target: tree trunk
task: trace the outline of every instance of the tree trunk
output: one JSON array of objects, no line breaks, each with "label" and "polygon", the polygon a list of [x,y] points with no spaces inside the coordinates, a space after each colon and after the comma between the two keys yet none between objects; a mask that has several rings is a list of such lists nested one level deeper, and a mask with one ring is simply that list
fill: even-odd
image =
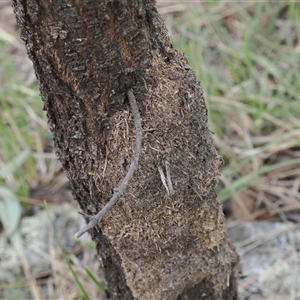
[{"label": "tree trunk", "polygon": [[93,215],[100,211],[111,197],[128,170],[135,147],[135,129],[132,111],[128,103],[127,90],[132,89],[138,104],[141,116],[143,133],[142,151],[137,169],[125,192],[100,223],[90,231],[103,262],[111,299],[154,299],[237,299],[237,254],[227,237],[222,209],[216,198],[215,188],[219,175],[220,160],[213,145],[211,134],[207,126],[207,111],[200,85],[184,56],[172,48],[163,22],[151,0],[103,0],[99,1],[89,0],[13,0],[14,9],[29,56],[33,62],[59,158],[68,176],[76,199],[84,212]]}]

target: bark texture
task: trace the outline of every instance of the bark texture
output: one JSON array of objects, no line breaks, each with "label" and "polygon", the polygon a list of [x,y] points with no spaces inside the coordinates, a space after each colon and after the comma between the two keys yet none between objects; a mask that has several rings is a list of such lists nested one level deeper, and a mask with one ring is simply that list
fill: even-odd
[{"label": "bark texture", "polygon": [[75,197],[84,212],[94,215],[105,205],[126,173],[132,157],[135,141],[133,117],[126,94],[129,87],[133,90],[142,116],[143,138],[142,152],[138,167],[125,193],[116,205],[91,232],[103,261],[111,299],[183,299],[237,299],[236,272],[237,257],[234,248],[228,240],[221,206],[216,200],[215,186],[218,180],[220,160],[215,150],[210,132],[207,126],[207,112],[200,84],[184,56],[172,48],[163,22],[151,0],[82,1],[74,0],[13,0],[14,9],[28,53],[33,62],[59,158],[71,183]]}]

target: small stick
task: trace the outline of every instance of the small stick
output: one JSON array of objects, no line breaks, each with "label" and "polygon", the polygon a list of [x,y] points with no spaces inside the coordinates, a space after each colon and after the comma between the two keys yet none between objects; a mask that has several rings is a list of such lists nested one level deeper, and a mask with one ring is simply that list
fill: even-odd
[{"label": "small stick", "polygon": [[161,167],[159,165],[158,170],[160,174],[161,180],[167,192],[167,195],[170,195],[169,189],[165,179],[165,176]]},{"label": "small stick", "polygon": [[170,171],[169,162],[167,161],[165,162],[166,168],[167,181],[169,189],[169,193],[172,195],[174,191],[171,179]]},{"label": "small stick", "polygon": [[138,162],[142,148],[142,129],[140,116],[139,111],[135,97],[131,89],[129,89],[127,93],[131,107],[134,119],[136,134],[136,142],[135,149],[129,169],[125,177],[118,188],[114,190],[114,194],[108,202],[98,214],[94,216],[89,215],[85,213],[79,213],[81,214],[89,219],[89,223],[80,230],[75,234],[75,238],[78,238],[98,224],[109,210],[111,209],[123,193],[128,185],[130,180],[131,179],[138,164]]}]

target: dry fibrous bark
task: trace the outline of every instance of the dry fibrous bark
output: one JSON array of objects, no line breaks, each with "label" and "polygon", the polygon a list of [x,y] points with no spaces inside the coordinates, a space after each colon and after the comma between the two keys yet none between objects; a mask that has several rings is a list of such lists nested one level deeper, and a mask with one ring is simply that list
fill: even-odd
[{"label": "dry fibrous bark", "polygon": [[222,210],[216,199],[215,187],[218,181],[220,161],[213,144],[211,133],[207,126],[207,113],[202,90],[193,70],[189,66],[186,58],[172,47],[163,22],[156,9],[153,1],[147,0],[128,1],[28,0],[13,0],[14,9],[29,56],[32,60],[40,83],[40,90],[53,134],[58,156],[68,176],[76,199],[86,214],[95,215],[105,206],[127,173],[134,151],[136,140],[134,117],[129,104],[127,93],[132,88],[140,111],[143,134],[142,151],[134,174],[122,196],[97,226],[90,231],[102,259],[108,285],[108,292],[112,299],[237,299],[236,272],[237,257],[234,249],[227,237]]}]

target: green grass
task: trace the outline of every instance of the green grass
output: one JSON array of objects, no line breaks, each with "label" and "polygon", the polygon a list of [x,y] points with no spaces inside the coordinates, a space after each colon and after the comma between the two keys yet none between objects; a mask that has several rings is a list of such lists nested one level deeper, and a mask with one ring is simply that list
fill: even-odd
[{"label": "green grass", "polygon": [[[278,163],[282,160],[287,160],[299,155],[295,150],[299,149],[300,109],[299,97],[300,93],[300,74],[299,70],[300,58],[299,40],[296,39],[300,34],[300,4],[285,1],[271,2],[234,2],[210,1],[199,4],[189,4],[185,14],[173,19],[172,25],[173,29],[172,40],[174,47],[179,49],[187,56],[201,83],[209,111],[210,128],[215,132],[218,151],[225,161],[225,165],[222,171],[222,183],[219,187],[219,199],[223,202],[230,199],[240,192],[249,190],[249,184],[244,184],[249,176],[255,179],[250,186],[255,192],[255,184],[264,181],[269,175],[269,171],[263,171],[269,160]],[[299,161],[289,167],[299,166]]]},{"label": "green grass", "polygon": [[[0,163],[2,167],[25,149],[29,149],[32,151],[37,151],[36,140],[47,136],[49,138],[49,134],[46,130],[42,130],[33,117],[42,118],[42,110],[43,104],[39,96],[37,85],[30,87],[25,86],[23,81],[12,63],[11,59],[6,53],[6,44],[0,42],[0,58],[1,78],[0,82],[1,86],[0,93],[0,143],[1,147],[0,154]],[[7,175],[0,178],[0,185],[6,185],[19,196],[28,197],[29,193],[29,188],[32,183],[37,177],[36,161],[31,155],[23,165],[16,169],[12,175],[9,171]]]}]

